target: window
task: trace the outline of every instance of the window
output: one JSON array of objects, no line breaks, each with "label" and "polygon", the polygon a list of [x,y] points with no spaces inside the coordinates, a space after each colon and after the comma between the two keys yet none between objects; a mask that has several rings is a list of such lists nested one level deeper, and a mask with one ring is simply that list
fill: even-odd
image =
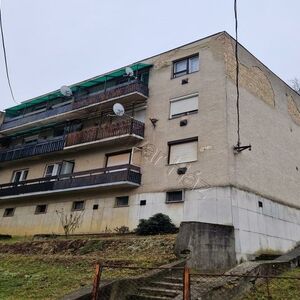
[{"label": "window", "polygon": [[3,217],[12,217],[14,214],[15,208],[6,208],[4,212],[4,213]]},{"label": "window", "polygon": [[121,165],[128,164],[130,163],[131,151],[126,151],[126,152],[111,154],[107,154],[107,158],[106,167],[109,167]]},{"label": "window", "polygon": [[198,110],[198,94],[195,94],[187,96],[178,98],[170,100],[170,118],[171,118],[197,112]]},{"label": "window", "polygon": [[82,210],[84,209],[84,201],[74,201],[72,205],[72,209],[73,211]]},{"label": "window", "polygon": [[197,55],[195,55],[190,57],[173,62],[173,78],[179,77],[183,75],[189,74],[195,72],[199,70],[199,56]]},{"label": "window", "polygon": [[14,171],[13,173],[12,180],[12,182],[16,183],[21,181],[25,181],[27,178],[28,173],[28,169],[25,169],[23,170]]},{"label": "window", "polygon": [[93,210],[98,210],[99,205],[98,204],[94,204],[93,206]]},{"label": "window", "polygon": [[170,191],[166,193],[166,203],[182,202],[184,200],[183,197],[183,191],[181,190],[179,191]]},{"label": "window", "polygon": [[191,138],[177,141],[173,141],[168,143],[169,147],[169,152],[168,163],[171,164],[175,164],[189,162],[196,161],[197,159],[198,145],[198,139],[196,136],[195,138]]},{"label": "window", "polygon": [[24,144],[27,145],[34,144],[38,142],[39,135],[35,135],[33,136],[25,137],[24,140]]},{"label": "window", "polygon": [[119,197],[116,197],[116,207],[121,207],[128,206],[129,204],[129,197],[127,196],[123,196]]},{"label": "window", "polygon": [[47,205],[45,204],[41,205],[37,205],[36,207],[35,214],[45,214],[47,210]]},{"label": "window", "polygon": [[74,167],[74,161],[63,161],[61,162],[47,165],[45,171],[45,173],[44,177],[50,177],[52,176],[69,174],[73,173]]}]

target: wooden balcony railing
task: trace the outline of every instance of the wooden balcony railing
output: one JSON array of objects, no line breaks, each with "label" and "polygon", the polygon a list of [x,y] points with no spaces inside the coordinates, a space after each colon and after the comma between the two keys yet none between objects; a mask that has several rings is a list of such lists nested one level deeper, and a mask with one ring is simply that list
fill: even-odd
[{"label": "wooden balcony railing", "polygon": [[12,149],[5,150],[0,152],[0,162],[10,161],[24,158],[53,152],[63,150],[65,142],[65,138],[61,137],[63,138],[59,138],[44,142],[39,143],[32,145],[26,145]]},{"label": "wooden balcony railing", "polygon": [[44,192],[60,191],[69,190],[87,187],[97,186],[98,187],[109,184],[111,185],[116,184],[130,184],[134,186],[140,185],[141,181],[141,175],[139,167],[127,164],[128,165],[123,165],[91,170],[64,175],[53,176],[34,179],[14,183],[0,184],[0,198],[2,197],[22,195]]},{"label": "wooden balcony railing", "polygon": [[128,134],[134,134],[141,137],[144,137],[144,123],[137,120],[131,119],[127,119],[125,120],[120,120],[120,121],[102,125],[103,126],[97,127],[92,127],[78,132],[74,132],[67,135],[66,140],[66,147],[80,144],[100,140],[112,137],[116,137]]},{"label": "wooden balcony railing", "polygon": [[97,94],[93,96],[88,96],[84,98],[79,99],[73,103],[73,109],[76,109],[84,107],[92,104],[99,103],[109,99],[116,98],[137,92],[145,96],[146,98],[148,95],[148,86],[142,82],[138,81],[131,81],[133,82],[128,82],[115,87],[112,87],[108,89],[104,92]]}]

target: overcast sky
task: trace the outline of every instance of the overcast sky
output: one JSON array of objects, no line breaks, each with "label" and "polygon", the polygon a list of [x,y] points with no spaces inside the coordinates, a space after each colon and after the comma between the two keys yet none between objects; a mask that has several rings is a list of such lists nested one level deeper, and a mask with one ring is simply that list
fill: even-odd
[{"label": "overcast sky", "polygon": [[[56,89],[65,84],[72,84],[120,67],[220,31],[225,30],[234,36],[233,0],[101,0],[2,0],[2,15],[11,80],[16,100],[20,102]],[[300,0],[239,0],[239,39],[242,44],[286,82],[295,77],[300,78],[300,20],[299,16]],[[9,92],[5,72],[2,48],[0,48],[0,110],[15,105]]]}]

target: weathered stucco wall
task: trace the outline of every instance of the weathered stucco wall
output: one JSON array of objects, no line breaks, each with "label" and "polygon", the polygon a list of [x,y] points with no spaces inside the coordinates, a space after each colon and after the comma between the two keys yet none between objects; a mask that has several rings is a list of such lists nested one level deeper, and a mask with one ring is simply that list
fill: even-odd
[{"label": "weathered stucco wall", "polygon": [[299,169],[300,165],[300,115],[299,111],[300,105],[300,96],[290,88],[245,49],[240,46],[239,55],[241,67],[240,78],[240,127],[241,141],[243,145],[252,144],[252,151],[245,151],[237,155],[233,154],[232,148],[237,142],[237,123],[235,79],[232,40],[224,35],[223,41],[226,52],[225,57],[227,80],[226,88],[227,94],[227,120],[229,151],[229,167],[230,181],[232,185],[251,191],[283,203],[300,207],[299,195],[300,191],[299,181],[300,177]]}]

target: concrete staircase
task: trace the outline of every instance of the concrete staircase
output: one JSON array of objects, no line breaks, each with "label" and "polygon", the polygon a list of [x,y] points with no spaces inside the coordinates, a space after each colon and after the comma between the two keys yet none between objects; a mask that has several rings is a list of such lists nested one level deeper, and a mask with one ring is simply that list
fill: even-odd
[{"label": "concrete staircase", "polygon": [[149,282],[146,286],[140,287],[136,293],[132,295],[127,296],[126,300],[168,300],[178,298],[183,298],[179,296],[181,296],[183,292],[183,285],[181,277],[175,277],[167,276],[158,281]]}]

